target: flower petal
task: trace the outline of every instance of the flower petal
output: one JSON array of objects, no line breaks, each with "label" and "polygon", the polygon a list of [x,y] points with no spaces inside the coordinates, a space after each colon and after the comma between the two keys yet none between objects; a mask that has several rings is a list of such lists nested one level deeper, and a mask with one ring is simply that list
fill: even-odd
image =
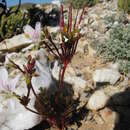
[{"label": "flower petal", "polygon": [[41,29],[41,23],[40,22],[36,22],[35,29],[40,35]]},{"label": "flower petal", "polygon": [[18,81],[20,77],[20,75],[17,75],[15,78],[10,80],[9,83],[9,89],[10,91],[14,91],[18,82]]},{"label": "flower petal", "polygon": [[3,67],[0,67],[0,89],[2,90],[6,90],[7,85],[8,81],[8,74],[7,70]]},{"label": "flower petal", "polygon": [[32,39],[33,35],[35,32],[35,30],[29,25],[27,25],[23,27],[24,33],[28,36],[30,36],[28,37]]},{"label": "flower petal", "polygon": [[35,33],[33,35],[32,39],[34,42],[38,42],[42,39],[40,39],[41,34],[40,36],[41,32],[41,23],[39,22],[37,22],[35,26]]}]

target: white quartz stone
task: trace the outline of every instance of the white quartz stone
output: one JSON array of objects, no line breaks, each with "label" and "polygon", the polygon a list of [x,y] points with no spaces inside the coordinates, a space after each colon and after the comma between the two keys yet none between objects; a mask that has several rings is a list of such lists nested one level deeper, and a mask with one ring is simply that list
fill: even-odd
[{"label": "white quartz stone", "polygon": [[93,74],[93,81],[96,82],[102,83],[107,82],[108,82],[113,85],[120,79],[120,74],[117,70],[111,69],[107,69],[103,68],[105,69],[100,69],[95,71]]},{"label": "white quartz stone", "polygon": [[108,98],[105,94],[103,90],[99,90],[95,92],[94,92],[90,98],[88,102],[87,107],[91,110],[97,110],[102,108],[107,104]]}]

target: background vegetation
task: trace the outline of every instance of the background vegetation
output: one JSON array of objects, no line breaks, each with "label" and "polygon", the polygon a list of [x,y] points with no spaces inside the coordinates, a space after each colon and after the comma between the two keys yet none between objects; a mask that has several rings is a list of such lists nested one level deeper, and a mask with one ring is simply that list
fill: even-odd
[{"label": "background vegetation", "polygon": [[125,12],[130,12],[130,0],[118,0],[118,5],[119,9],[124,11]]},{"label": "background vegetation", "polygon": [[123,73],[129,73],[130,71],[130,24],[124,25],[125,24],[120,24],[116,26],[111,29],[110,34],[110,35],[109,39],[107,39],[105,44],[101,44],[98,49],[98,54],[100,54],[107,59],[112,61],[120,63],[121,67],[122,68],[120,68]]},{"label": "background vegetation", "polygon": [[[1,16],[0,25],[0,38],[3,39],[12,37],[14,35],[21,33],[23,29],[23,26],[27,24],[30,21],[25,13],[20,10],[16,13],[15,12],[8,15],[4,14]],[[12,11],[15,10],[15,7],[11,9]]]},{"label": "background vegetation", "polygon": [[83,4],[86,4],[88,6],[92,6],[98,3],[100,1],[98,0],[65,0],[65,3],[72,3],[73,7],[76,8],[82,8]]}]

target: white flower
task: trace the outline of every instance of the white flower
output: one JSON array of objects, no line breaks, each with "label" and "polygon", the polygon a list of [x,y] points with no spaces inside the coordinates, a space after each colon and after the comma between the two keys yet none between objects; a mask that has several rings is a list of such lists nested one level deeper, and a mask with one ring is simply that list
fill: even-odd
[{"label": "white flower", "polygon": [[29,25],[24,26],[23,28],[25,35],[29,38],[34,42],[40,42],[41,38],[41,23],[39,22],[37,22],[35,26],[35,29],[33,28]]},{"label": "white flower", "polygon": [[15,90],[17,82],[18,82],[19,76],[17,76],[13,79],[9,79],[8,77],[8,73],[6,69],[3,67],[1,67],[0,70],[0,91],[9,92],[13,92]]},{"label": "white flower", "polygon": [[[8,74],[7,70],[3,67],[0,67],[0,91],[3,92],[7,93],[7,94],[11,93],[10,94],[15,90],[16,86],[16,84],[17,84],[19,79],[19,75],[14,78],[15,79],[10,79],[8,78]],[[10,99],[8,101],[8,105],[6,106],[8,106],[10,110],[14,110],[15,106],[15,102],[12,96],[12,98],[11,98],[10,96]]]}]

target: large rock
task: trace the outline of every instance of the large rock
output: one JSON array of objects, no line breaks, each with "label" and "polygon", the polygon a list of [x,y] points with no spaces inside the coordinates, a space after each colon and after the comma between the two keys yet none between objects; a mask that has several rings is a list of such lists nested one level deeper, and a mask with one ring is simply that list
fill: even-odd
[{"label": "large rock", "polygon": [[[55,84],[54,83],[52,79],[51,73],[49,67],[49,62],[44,50],[45,49],[40,49],[36,55],[36,65],[35,63],[36,73],[39,75],[37,76],[32,78],[32,84],[34,87],[35,85],[38,90],[41,86],[43,88],[50,89],[48,88],[52,85],[51,84]],[[53,87],[54,86],[56,85],[53,85]]]},{"label": "large rock", "polygon": [[120,79],[120,74],[117,70],[113,69],[109,69],[105,68],[104,69],[100,69],[95,71],[93,74],[93,80],[94,82],[105,83],[107,82],[113,85]]},{"label": "large rock", "polygon": [[8,51],[6,50],[11,51],[15,51],[23,48],[26,47],[32,43],[32,40],[31,40],[27,38],[26,37],[24,34],[20,34],[18,35],[13,37],[9,39],[7,39],[1,42],[0,45],[0,51]]},{"label": "large rock", "polygon": [[106,106],[108,99],[108,95],[107,97],[103,90],[99,90],[95,92],[90,98],[88,102],[87,107],[91,110],[98,110],[104,107],[105,107],[105,104]]},{"label": "large rock", "polygon": [[[25,85],[21,87],[21,85],[20,81],[19,81],[16,88],[13,88],[16,90],[7,89],[0,89],[0,130],[4,130],[8,128],[10,129],[8,130],[22,130],[31,128],[36,125],[41,121],[41,117],[27,110],[20,104],[18,99],[13,95],[12,96],[12,91],[19,92],[16,94],[19,94],[21,96],[25,95],[27,92],[26,84],[23,84]],[[33,94],[31,97],[31,99],[29,104],[29,108],[34,110],[35,98]],[[1,67],[1,73],[7,73],[6,70],[3,69],[3,67]],[[3,81],[2,78],[1,76],[1,81]],[[6,86],[2,86],[4,87],[6,88]],[[10,83],[6,84],[9,85],[9,84]],[[19,74],[14,74],[17,75]],[[9,77],[10,79],[10,74]],[[5,78],[7,78],[6,76]],[[10,80],[9,78],[8,80]],[[0,87],[2,87],[1,85]],[[21,88],[23,89],[20,89]]]},{"label": "large rock", "polygon": [[6,54],[5,59],[4,65],[8,67],[9,65],[10,67],[11,62],[10,64],[10,60],[11,60],[16,63],[16,64],[20,66],[21,69],[24,69],[23,65],[25,65],[27,61],[27,60],[22,53],[17,53],[13,52],[13,53]]},{"label": "large rock", "polygon": [[32,78],[32,85],[38,87],[36,88],[40,88],[40,87],[48,89],[53,81],[52,80],[51,73],[50,75],[49,68],[47,67],[41,65],[43,64],[40,64],[37,60],[36,63],[36,74],[37,72],[38,76]]},{"label": "large rock", "polygon": [[105,122],[110,124],[113,125],[114,125],[119,122],[119,114],[117,112],[110,110],[112,109],[106,108],[102,110],[101,109],[100,114],[101,116]]},{"label": "large rock", "polygon": [[[68,67],[65,72],[64,79],[64,81],[74,86],[73,87],[73,88],[75,91],[81,93],[79,92],[83,92],[83,91],[87,85],[87,81],[82,78],[83,77],[77,76],[76,75],[76,74],[73,69],[73,68],[68,65]],[[59,80],[59,78],[60,66],[58,66],[58,62],[56,61],[52,70],[52,75],[55,79]]]},{"label": "large rock", "polygon": [[0,130],[22,130],[31,128],[36,125],[39,124],[42,118],[38,115],[31,112],[27,110],[20,104],[18,100],[14,99],[8,99],[10,100],[14,100],[12,101],[16,104],[15,105],[13,109],[9,108],[11,107],[8,100],[7,99],[1,102],[4,104],[0,106],[3,109],[0,109]]},{"label": "large rock", "polygon": [[[10,97],[8,97],[8,95],[3,96],[3,94],[1,91],[0,96],[0,130],[20,130],[29,129],[38,124],[39,124],[42,118],[38,115],[31,112],[25,109],[19,102],[19,101],[14,98]],[[34,55],[36,59],[36,71],[38,75],[37,77],[33,77],[32,82],[32,84],[37,94],[38,92],[39,94],[39,89],[40,87],[45,88],[49,88],[51,83],[53,83],[50,71],[49,70],[49,65],[48,60],[45,54],[44,50],[41,49]],[[10,63],[8,59],[9,58],[11,59],[18,64],[22,69],[22,65],[26,63],[27,59],[21,58],[23,57],[22,53],[12,53],[8,55],[8,58],[6,56],[6,60],[5,65],[11,64]],[[21,77],[19,81],[18,85],[14,91],[15,91],[15,93],[21,96],[28,94],[27,93],[27,89],[24,77],[23,77],[21,73]],[[34,107],[35,99],[35,97],[33,93],[31,92],[30,96],[31,98],[29,105],[29,109],[30,108],[36,111]],[[14,76],[13,74],[17,75],[18,73],[19,75],[19,71],[13,70],[13,68],[12,68],[9,74],[9,76]],[[9,102],[11,101],[9,100],[13,100],[13,109],[11,108],[12,106]]]}]

